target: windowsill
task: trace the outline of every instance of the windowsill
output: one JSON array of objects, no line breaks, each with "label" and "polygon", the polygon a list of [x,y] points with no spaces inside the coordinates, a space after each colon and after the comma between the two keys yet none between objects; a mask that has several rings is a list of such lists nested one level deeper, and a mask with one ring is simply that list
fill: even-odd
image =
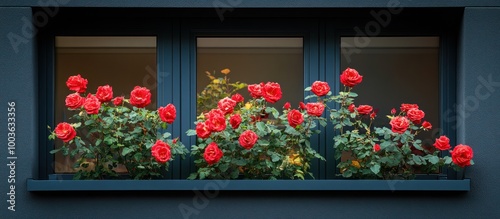
[{"label": "windowsill", "polygon": [[346,179],[324,180],[39,180],[27,179],[27,190],[31,192],[47,191],[177,191],[200,190],[250,191],[264,190],[271,191],[375,191],[470,191],[470,179],[458,180],[437,179],[429,180],[354,180]]}]

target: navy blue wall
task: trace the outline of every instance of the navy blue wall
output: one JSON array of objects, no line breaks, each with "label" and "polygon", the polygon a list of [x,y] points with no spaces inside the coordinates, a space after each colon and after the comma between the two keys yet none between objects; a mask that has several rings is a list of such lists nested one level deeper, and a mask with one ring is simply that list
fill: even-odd
[{"label": "navy blue wall", "polygon": [[[0,7],[0,188],[0,218],[116,218],[120,217],[131,218],[156,217],[183,218],[179,207],[203,218],[249,218],[262,217],[285,218],[330,218],[334,217],[367,218],[379,217],[432,218],[452,217],[485,218],[492,215],[500,216],[498,205],[500,194],[499,179],[497,172],[500,149],[498,145],[500,97],[500,8],[465,8],[458,48],[458,103],[460,112],[458,118],[447,118],[450,122],[457,121],[458,141],[474,146],[476,165],[468,170],[467,177],[473,178],[471,192],[463,193],[398,193],[384,192],[380,193],[366,192],[233,192],[210,193],[208,199],[193,192],[150,192],[146,193],[130,192],[96,193],[30,193],[26,191],[26,179],[35,177],[37,160],[37,89],[35,40],[30,36],[29,27],[24,27],[24,19],[30,20],[32,12],[30,8]],[[7,211],[8,190],[7,185],[7,124],[7,101],[16,101],[16,212]],[[15,51],[8,37],[18,35],[21,42]]]}]

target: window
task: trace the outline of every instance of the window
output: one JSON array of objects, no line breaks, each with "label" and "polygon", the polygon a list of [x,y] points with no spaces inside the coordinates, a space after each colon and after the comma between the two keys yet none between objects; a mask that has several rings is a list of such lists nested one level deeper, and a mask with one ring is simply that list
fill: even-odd
[{"label": "window", "polygon": [[[65,121],[72,115],[65,105],[65,96],[73,92],[68,90],[65,83],[69,76],[80,74],[89,81],[86,93],[91,93],[95,94],[97,87],[109,84],[113,89],[114,96],[124,95],[129,96],[131,90],[137,85],[146,87],[152,91],[152,98],[151,104],[146,108],[153,109],[157,109],[157,101],[156,46],[156,37],[120,37],[98,36],[91,37],[71,36],[55,36],[55,86],[54,107],[55,111],[54,116],[55,124]],[[73,166],[74,160],[59,153],[55,154],[54,169],[54,173],[70,173],[75,172]],[[55,141],[57,147],[61,145],[61,141]],[[123,168],[118,168],[118,172],[124,172]]]},{"label": "window", "polygon": [[357,69],[364,77],[363,83],[356,87],[354,92],[358,93],[357,104],[367,104],[373,106],[375,111],[378,111],[379,117],[373,125],[377,126],[389,125],[387,121],[380,117],[390,114],[391,109],[396,108],[399,112],[399,108],[402,103],[416,103],[425,113],[425,120],[430,122],[433,126],[433,132],[424,132],[419,136],[426,145],[432,145],[440,130],[439,113],[439,37],[367,37],[368,45],[363,47],[355,47],[355,37],[341,37],[341,70],[351,67]]},{"label": "window", "polygon": [[[226,77],[230,78],[230,83],[239,82],[249,84],[253,84],[263,82],[276,82],[280,84],[283,92],[283,98],[273,105],[278,109],[286,102],[297,104],[301,101],[303,101],[304,93],[300,88],[304,85],[303,43],[301,38],[284,38],[280,37],[272,38],[264,38],[260,37],[248,38],[243,37],[239,38],[219,38],[197,37],[197,62],[196,66],[197,78],[197,92],[199,95],[210,81],[206,74],[207,73],[215,74],[216,78],[223,77],[219,70],[227,68],[231,71]],[[246,89],[244,89],[236,92],[243,95],[247,101],[250,97]],[[213,102],[224,97],[212,97]],[[198,109],[203,106],[197,105]]]}]

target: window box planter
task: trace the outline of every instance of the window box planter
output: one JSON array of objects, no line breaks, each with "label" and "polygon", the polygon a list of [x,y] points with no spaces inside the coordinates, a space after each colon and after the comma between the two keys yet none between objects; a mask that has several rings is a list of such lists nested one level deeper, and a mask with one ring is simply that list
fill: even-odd
[{"label": "window box planter", "polygon": [[447,192],[456,191],[463,192],[470,191],[470,179],[456,180],[441,179],[393,180],[360,180],[342,179],[320,180],[63,180],[57,180],[53,179],[45,180],[41,180],[27,179],[27,190],[31,192],[74,191],[178,191],[201,190],[242,191],[350,191],[443,191]]}]

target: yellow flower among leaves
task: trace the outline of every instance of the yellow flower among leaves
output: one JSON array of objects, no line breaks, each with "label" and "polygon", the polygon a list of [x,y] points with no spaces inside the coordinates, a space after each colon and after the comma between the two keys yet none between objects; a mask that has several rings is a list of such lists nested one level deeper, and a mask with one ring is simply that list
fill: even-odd
[{"label": "yellow flower among leaves", "polygon": [[230,69],[226,68],[222,70],[221,69],[221,73],[225,74],[226,75],[230,73]]},{"label": "yellow flower among leaves", "polygon": [[361,168],[359,161],[355,160],[352,160],[351,162],[351,166],[352,166],[359,169],[360,168]]},{"label": "yellow flower among leaves", "polygon": [[294,154],[289,155],[289,163],[293,165],[301,166],[302,164],[302,159],[298,153],[294,153]]}]

